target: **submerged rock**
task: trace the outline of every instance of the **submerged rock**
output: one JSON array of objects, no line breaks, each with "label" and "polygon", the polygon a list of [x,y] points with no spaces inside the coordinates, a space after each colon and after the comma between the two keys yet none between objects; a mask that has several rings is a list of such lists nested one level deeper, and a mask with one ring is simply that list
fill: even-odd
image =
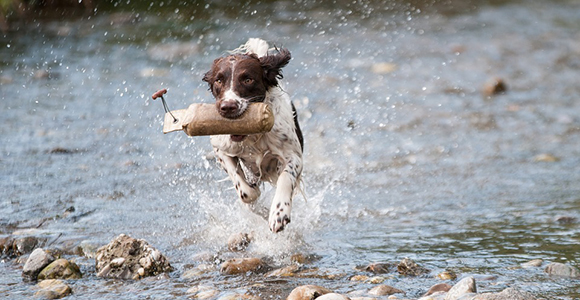
[{"label": "submerged rock", "polygon": [[297,265],[292,264],[288,266],[273,270],[265,274],[264,277],[287,277],[294,276],[297,271],[301,268]]},{"label": "submerged rock", "polygon": [[475,296],[471,300],[536,300],[537,298],[533,296],[533,295],[529,293],[524,291],[520,291],[513,288],[507,288],[501,292],[497,293],[483,293]]},{"label": "submerged rock", "polygon": [[331,293],[333,292],[321,286],[313,285],[304,285],[296,288],[292,290],[290,294],[288,295],[287,300],[312,300],[317,298],[325,294]]},{"label": "submerged rock", "polygon": [[53,279],[79,279],[83,277],[77,264],[61,258],[52,262],[41,271],[38,276],[38,280]]},{"label": "submerged rock", "polygon": [[393,270],[395,269],[396,265],[392,263],[386,263],[380,262],[378,263],[372,263],[368,265],[365,269],[367,271],[380,274],[383,273],[388,273]]},{"label": "submerged rock", "polygon": [[258,296],[245,294],[228,294],[217,299],[220,300],[260,300],[262,299]]},{"label": "submerged rock", "polygon": [[464,278],[455,284],[448,292],[445,298],[445,300],[454,300],[458,299],[463,296],[470,293],[475,293],[477,292],[475,279],[472,276]]},{"label": "submerged rock", "polygon": [[388,285],[378,285],[370,290],[368,293],[371,295],[380,296],[390,295],[400,293],[404,293],[404,291],[400,290]]},{"label": "submerged rock", "polygon": [[231,251],[244,251],[248,246],[249,245],[253,238],[252,234],[242,233],[238,233],[236,234],[232,234],[228,239],[228,249]]},{"label": "submerged rock", "polygon": [[580,277],[580,273],[577,268],[561,263],[553,262],[549,264],[545,267],[545,272],[549,274],[549,275],[567,277],[576,278]]},{"label": "submerged rock", "polygon": [[243,274],[249,272],[255,272],[264,268],[265,266],[264,262],[259,258],[233,258],[235,259],[230,259],[225,262],[221,265],[221,271],[223,274],[230,275]]},{"label": "submerged rock", "polygon": [[452,285],[445,283],[440,283],[432,286],[424,295],[425,296],[429,296],[438,292],[448,292],[452,287]]},{"label": "submerged rock", "polygon": [[318,300],[350,300],[350,298],[344,295],[336,293],[328,293],[316,298]]},{"label": "submerged rock", "polygon": [[49,279],[41,281],[36,285],[39,289],[35,294],[36,297],[47,299],[59,299],[71,294],[72,290],[64,281],[56,279]]},{"label": "submerged rock", "polygon": [[503,79],[499,78],[493,78],[488,81],[488,82],[484,84],[482,91],[483,95],[487,97],[491,97],[497,95],[507,92],[507,85]]},{"label": "submerged rock", "polygon": [[454,271],[443,271],[437,275],[437,279],[438,278],[442,280],[454,280],[458,277],[457,276]]},{"label": "submerged rock", "polygon": [[26,262],[23,268],[22,276],[25,281],[36,281],[39,273],[47,266],[54,261],[54,257],[50,254],[41,248],[37,248],[31,253]]},{"label": "submerged rock", "polygon": [[541,259],[534,259],[527,262],[521,264],[522,267],[525,268],[539,267],[543,264],[543,260]]},{"label": "submerged rock", "polygon": [[427,269],[418,265],[412,260],[408,258],[404,258],[397,266],[397,270],[401,275],[410,276],[419,276],[431,272]]},{"label": "submerged rock", "polygon": [[131,238],[123,233],[106,245],[97,250],[96,265],[97,276],[125,279],[137,279],[149,276],[154,276],[165,272],[169,272],[173,270],[166,257],[158,250],[149,245],[145,240]]}]

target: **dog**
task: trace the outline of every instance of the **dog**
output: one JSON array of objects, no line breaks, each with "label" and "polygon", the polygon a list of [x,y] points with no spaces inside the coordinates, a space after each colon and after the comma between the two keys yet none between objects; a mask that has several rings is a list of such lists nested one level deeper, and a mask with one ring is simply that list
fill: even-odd
[{"label": "dog", "polygon": [[250,135],[213,135],[210,139],[217,161],[229,176],[241,201],[247,204],[253,204],[261,195],[260,187],[263,182],[268,182],[276,188],[268,216],[269,229],[275,233],[282,231],[290,223],[293,197],[300,188],[301,175],[303,167],[302,157],[304,146],[304,141],[297,117],[297,112],[288,94],[281,85],[282,70],[291,60],[291,53],[285,48],[270,50],[267,43],[260,39],[250,39],[246,44],[235,50],[229,55],[215,59],[209,71],[204,75],[203,80],[209,84],[209,88],[216,101],[216,108],[221,116],[234,119],[244,113],[250,103],[261,102],[269,104],[274,115],[274,125],[270,132]]}]

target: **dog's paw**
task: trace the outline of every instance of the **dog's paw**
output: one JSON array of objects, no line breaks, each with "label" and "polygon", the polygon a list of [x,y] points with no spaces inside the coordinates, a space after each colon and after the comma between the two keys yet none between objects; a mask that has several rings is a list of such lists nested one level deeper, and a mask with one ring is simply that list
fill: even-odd
[{"label": "dog's paw", "polygon": [[285,202],[281,202],[274,200],[274,201],[270,210],[269,221],[269,226],[271,231],[275,233],[282,231],[289,222],[290,224],[291,202],[289,201]]},{"label": "dog's paw", "polygon": [[280,232],[280,231],[284,230],[285,226],[291,221],[289,215],[285,213],[279,211],[275,213],[277,214],[271,214],[269,218],[269,224],[270,230],[274,233]]}]

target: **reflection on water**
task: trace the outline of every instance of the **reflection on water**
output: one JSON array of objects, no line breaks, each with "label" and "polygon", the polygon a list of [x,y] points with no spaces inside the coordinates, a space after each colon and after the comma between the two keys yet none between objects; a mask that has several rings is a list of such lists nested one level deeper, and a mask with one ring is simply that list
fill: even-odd
[{"label": "reflection on water", "polygon": [[[479,291],[496,291],[512,285],[546,298],[573,299],[579,297],[575,281],[548,277],[539,269],[513,268],[534,258],[577,265],[578,224],[580,200],[579,171],[580,118],[578,107],[579,4],[571,0],[530,3],[497,1],[387,2],[308,2],[272,1],[235,4],[226,1],[213,3],[119,4],[117,8],[100,6],[96,15],[58,21],[42,17],[17,22],[0,39],[1,116],[0,139],[0,234],[27,232],[52,239],[62,233],[56,245],[68,239],[90,240],[103,244],[121,232],[146,239],[168,255],[179,271],[162,282],[109,282],[90,275],[74,284],[75,297],[124,298],[184,296],[191,283],[178,277],[198,251],[222,251],[230,233],[253,230],[258,238],[248,251],[283,264],[293,252],[310,252],[321,257],[313,266],[334,273],[356,274],[352,267],[374,261],[396,261],[409,256],[434,271],[451,270],[463,275],[494,276],[477,282]],[[218,182],[226,176],[205,155],[211,151],[207,137],[190,138],[180,134],[161,135],[162,104],[150,101],[149,95],[161,87],[169,88],[167,99],[171,108],[184,108],[190,103],[212,101],[202,78],[213,59],[243,43],[248,37],[261,37],[291,50],[294,59],[284,71],[288,90],[293,96],[306,139],[305,178],[307,201],[296,199],[292,224],[282,235],[270,235],[265,222],[237,203],[229,182]],[[315,283],[343,292],[371,287],[348,282],[348,277],[336,281],[291,278],[272,282],[259,276],[224,278],[213,272],[200,283],[283,297],[298,284]],[[0,295],[28,298],[33,292],[21,282],[18,266],[12,261],[0,264]],[[396,278],[384,282],[407,291],[407,297],[418,297],[437,281],[430,278]],[[508,93],[492,97],[481,96],[484,84],[497,76],[507,81]],[[94,272],[93,261],[79,259],[86,275]],[[248,280],[261,285],[247,289]]]}]

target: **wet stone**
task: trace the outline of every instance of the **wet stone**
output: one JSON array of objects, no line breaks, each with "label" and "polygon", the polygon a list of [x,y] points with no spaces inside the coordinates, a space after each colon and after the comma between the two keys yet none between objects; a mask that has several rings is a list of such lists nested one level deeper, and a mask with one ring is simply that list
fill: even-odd
[{"label": "wet stone", "polygon": [[321,286],[313,285],[304,285],[296,288],[292,290],[290,294],[288,295],[287,300],[312,300],[317,298],[325,294],[331,293],[333,292]]},{"label": "wet stone", "polygon": [[13,246],[14,242],[14,238],[10,236],[2,236],[4,237],[0,237],[0,256],[4,256],[9,257],[15,256]]},{"label": "wet stone", "polygon": [[47,266],[54,261],[54,257],[50,254],[45,251],[41,248],[37,248],[31,253],[26,262],[23,268],[22,276],[25,281],[36,281],[39,273]]},{"label": "wet stone", "polygon": [[221,273],[227,275],[231,275],[244,274],[248,272],[254,272],[262,270],[265,268],[265,264],[261,259],[257,258],[236,258],[228,260],[222,264],[220,269]]},{"label": "wet stone", "polygon": [[149,245],[146,241],[139,239],[135,239],[123,234],[121,234],[107,245],[98,249],[96,255],[96,269],[98,277],[104,277],[124,279],[137,279],[149,276],[153,276],[174,270],[169,263],[167,258],[158,250]]},{"label": "wet stone", "polygon": [[367,271],[380,274],[383,273],[388,273],[395,269],[395,264],[391,263],[384,263],[381,262],[377,263],[372,263],[368,265],[365,269]]},{"label": "wet stone", "polygon": [[448,292],[445,298],[445,300],[456,300],[462,297],[466,294],[472,293],[476,293],[477,292],[475,279],[472,276],[464,278],[455,284]]},{"label": "wet stone", "polygon": [[71,294],[72,290],[64,281],[56,279],[50,279],[44,280],[39,282],[36,286],[39,290],[35,294],[36,297],[46,299],[59,299]]},{"label": "wet stone", "polygon": [[318,300],[350,300],[350,298],[344,295],[336,293],[328,293],[316,298]]},{"label": "wet stone", "polygon": [[505,288],[502,292],[496,293],[484,293],[477,295],[470,299],[475,300],[534,300],[538,299],[531,294],[527,292],[518,290],[513,288]]},{"label": "wet stone", "polygon": [[497,95],[503,94],[508,91],[507,90],[507,85],[503,79],[499,78],[493,78],[484,84],[483,89],[482,91],[484,96],[489,97],[491,97]]},{"label": "wet stone", "polygon": [[181,276],[182,278],[187,279],[195,279],[200,277],[216,269],[214,265],[208,264],[201,264],[185,271]]},{"label": "wet stone", "polygon": [[426,292],[424,296],[429,296],[434,294],[438,292],[448,292],[452,287],[452,285],[445,283],[441,283],[433,285],[427,292]]},{"label": "wet stone", "polygon": [[228,239],[228,249],[235,252],[242,251],[246,250],[253,238],[254,237],[250,234],[244,233],[239,233],[235,234],[232,234]]},{"label": "wet stone", "polygon": [[217,299],[220,300],[261,300],[261,298],[259,296],[243,294],[227,294]]},{"label": "wet stone", "polygon": [[540,267],[543,263],[543,260],[541,259],[534,259],[520,265],[524,268]]},{"label": "wet stone", "polygon": [[438,278],[442,280],[454,280],[458,277],[457,276],[454,271],[443,271],[437,275],[437,279]]},{"label": "wet stone", "polygon": [[41,245],[42,242],[43,241],[35,237],[30,236],[26,237],[16,238],[13,245],[15,255],[19,256],[24,254],[31,253],[37,246]]},{"label": "wet stone", "polygon": [[545,267],[545,272],[553,276],[560,276],[565,277],[576,278],[580,277],[580,272],[577,268],[561,263],[554,262],[549,264]]},{"label": "wet stone", "polygon": [[397,270],[401,275],[408,276],[418,276],[426,274],[430,272],[429,270],[416,264],[414,261],[408,258],[404,258],[397,266]]},{"label": "wet stone", "polygon": [[300,267],[296,265],[292,264],[294,265],[291,265],[273,270],[265,274],[264,277],[287,277],[294,276],[296,271],[298,271]]},{"label": "wet stone", "polygon": [[390,295],[400,293],[404,293],[404,291],[398,289],[388,285],[378,285],[370,290],[368,293],[371,295],[380,296]]},{"label": "wet stone", "polygon": [[77,264],[61,258],[54,261],[47,266],[40,272],[38,276],[38,280],[53,279],[78,279],[82,278],[82,273],[81,275],[80,269]]}]

